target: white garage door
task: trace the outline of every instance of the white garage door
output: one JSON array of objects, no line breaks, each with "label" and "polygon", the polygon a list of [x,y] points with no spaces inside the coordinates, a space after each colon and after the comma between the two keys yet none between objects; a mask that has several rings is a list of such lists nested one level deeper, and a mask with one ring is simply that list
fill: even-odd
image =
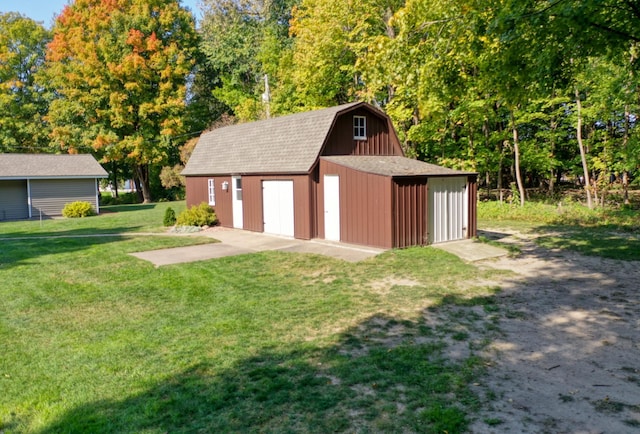
[{"label": "white garage door", "polygon": [[293,181],[279,181],[263,181],[263,206],[264,232],[267,233],[294,237],[294,206]]},{"label": "white garage door", "polygon": [[444,177],[442,178],[429,178],[428,182],[429,200],[428,204],[429,240],[429,244],[458,240],[466,238],[468,219],[467,194],[467,183],[465,177]]}]

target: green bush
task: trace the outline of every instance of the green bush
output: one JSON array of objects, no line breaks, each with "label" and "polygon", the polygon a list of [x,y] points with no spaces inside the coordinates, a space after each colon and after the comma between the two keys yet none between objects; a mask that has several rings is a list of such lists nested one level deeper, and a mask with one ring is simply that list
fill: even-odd
[{"label": "green bush", "polygon": [[104,206],[115,205],[132,204],[141,203],[136,192],[121,193],[116,197],[112,197],[110,193],[105,192],[101,194],[100,200],[100,204]]},{"label": "green bush", "polygon": [[70,203],[66,203],[62,211],[62,216],[69,218],[78,218],[97,215],[92,206],[89,202],[78,201]]},{"label": "green bush", "polygon": [[164,226],[171,226],[175,225],[176,221],[176,215],[174,210],[170,207],[168,207],[165,211],[163,223],[164,223]]},{"label": "green bush", "polygon": [[176,221],[176,225],[181,226],[209,226],[217,224],[217,218],[214,211],[206,202],[202,202],[200,205],[194,206],[185,210],[179,214]]}]

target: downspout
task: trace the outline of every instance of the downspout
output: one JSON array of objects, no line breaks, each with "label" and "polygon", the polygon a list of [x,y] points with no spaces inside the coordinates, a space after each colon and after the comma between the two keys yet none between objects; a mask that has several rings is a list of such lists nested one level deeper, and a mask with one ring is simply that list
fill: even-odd
[{"label": "downspout", "polygon": [[99,216],[100,213],[99,204],[99,195],[98,178],[94,178],[95,193],[96,205],[96,212]]},{"label": "downspout", "polygon": [[32,215],[32,200],[31,195],[30,180],[31,179],[27,178],[27,184],[28,204],[28,210],[29,218],[30,220],[33,216]]}]

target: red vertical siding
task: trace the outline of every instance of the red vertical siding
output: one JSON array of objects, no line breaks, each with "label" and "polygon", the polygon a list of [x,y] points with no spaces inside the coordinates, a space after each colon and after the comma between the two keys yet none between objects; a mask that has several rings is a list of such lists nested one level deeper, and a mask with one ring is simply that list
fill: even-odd
[{"label": "red vertical siding", "polygon": [[257,232],[264,232],[264,226],[262,182],[270,180],[288,180],[293,181],[294,195],[294,237],[301,239],[310,239],[312,236],[312,216],[310,195],[311,191],[310,177],[306,175],[253,175],[242,177],[243,197],[243,213],[244,229]]},{"label": "red vertical siding", "polygon": [[320,171],[318,163],[313,169],[309,178],[309,189],[310,193],[309,198],[310,202],[309,209],[310,214],[309,219],[310,226],[309,229],[309,239],[319,237],[318,228],[318,208],[322,206],[319,202],[320,201],[319,190],[319,175]]},{"label": "red vertical siding", "polygon": [[477,175],[473,175],[468,177],[468,214],[468,225],[467,238],[473,238],[477,236],[477,194],[478,190],[477,183]]},{"label": "red vertical siding", "polygon": [[242,176],[242,191],[243,213],[243,229],[258,232],[263,232],[264,229],[262,201],[262,177],[258,176]]},{"label": "red vertical siding", "polygon": [[[233,220],[231,196],[231,179],[227,176],[220,176],[202,177],[186,177],[186,203],[188,207],[198,205],[203,202],[208,202],[208,179],[214,179],[215,187],[216,205],[212,207],[215,211],[220,225],[226,227],[233,227]],[[229,187],[227,191],[223,191],[222,186],[223,182],[227,182]]]},{"label": "red vertical siding", "polygon": [[186,177],[186,203],[187,207],[191,207],[200,203],[207,200],[208,193],[207,192],[207,177]]},{"label": "red vertical siding", "polygon": [[[359,109],[348,112],[339,116],[331,132],[322,155],[403,155],[400,145],[387,119],[376,114],[364,108]],[[366,116],[367,140],[353,140],[353,116]]]},{"label": "red vertical siding", "polygon": [[316,230],[319,238],[324,238],[324,190],[323,181],[324,175],[338,175],[340,179],[340,236],[342,242],[386,248],[392,248],[392,233],[391,216],[388,212],[391,205],[391,178],[362,172],[321,160],[319,172],[319,182],[317,192],[317,211],[316,215],[317,225]]},{"label": "red vertical siding", "polygon": [[313,192],[312,189],[312,180],[310,176],[299,176],[294,178],[293,177],[294,187],[294,234],[295,238],[310,240],[313,236],[313,219],[315,215],[315,203],[312,199]]},{"label": "red vertical siding", "polygon": [[427,177],[416,177],[414,178],[399,178],[394,180],[393,185],[393,213],[394,233],[393,246],[400,248],[416,245],[424,245],[428,243],[428,227],[427,220],[428,216],[427,207]]}]

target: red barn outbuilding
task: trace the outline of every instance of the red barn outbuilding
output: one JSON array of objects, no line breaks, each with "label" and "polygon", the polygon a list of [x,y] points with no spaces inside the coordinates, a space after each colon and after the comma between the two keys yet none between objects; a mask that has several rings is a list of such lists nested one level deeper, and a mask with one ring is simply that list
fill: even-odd
[{"label": "red barn outbuilding", "polygon": [[477,174],[449,169],[405,157],[389,117],[377,108],[365,103],[353,103],[324,109],[220,128],[203,134],[182,174],[186,177],[186,194],[188,207],[205,201],[214,208],[222,226],[305,239],[317,238],[383,248],[391,248],[430,244],[474,237],[477,229],[476,218]]}]

